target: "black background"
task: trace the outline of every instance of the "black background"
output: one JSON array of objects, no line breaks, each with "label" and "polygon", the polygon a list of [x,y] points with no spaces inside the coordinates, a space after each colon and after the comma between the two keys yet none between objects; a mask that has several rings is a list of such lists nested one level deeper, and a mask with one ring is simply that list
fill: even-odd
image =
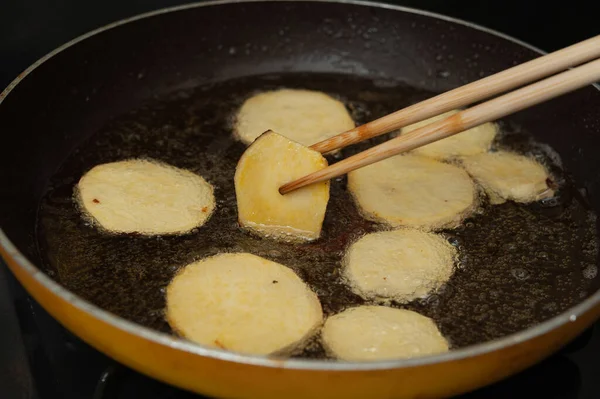
[{"label": "black background", "polygon": [[[122,18],[165,7],[188,3],[180,0],[0,0],[0,87],[5,87],[10,81],[30,64],[59,45],[88,31]],[[597,11],[600,7],[600,0],[577,0],[565,2],[497,0],[493,1],[459,0],[408,0],[387,2],[429,10],[471,21],[501,31],[545,50],[550,51],[600,33],[600,24]]]}]

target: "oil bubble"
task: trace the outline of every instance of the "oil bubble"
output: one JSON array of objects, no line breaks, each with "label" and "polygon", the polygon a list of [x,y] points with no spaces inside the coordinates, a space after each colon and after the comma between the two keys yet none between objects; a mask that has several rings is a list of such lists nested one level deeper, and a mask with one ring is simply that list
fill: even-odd
[{"label": "oil bubble", "polygon": [[598,272],[598,270],[596,266],[594,265],[590,265],[583,269],[582,274],[583,272],[583,277],[587,279],[593,279],[597,276]]},{"label": "oil bubble", "polygon": [[521,268],[513,268],[512,270],[511,268],[511,273],[516,279],[520,281],[524,281],[528,280],[530,276],[530,272],[528,270]]},{"label": "oil bubble", "polygon": [[450,237],[449,236],[448,241],[452,246],[457,247],[458,247],[460,243],[458,239],[459,238],[454,237]]},{"label": "oil bubble", "polygon": [[544,207],[554,207],[558,205],[559,203],[559,202],[558,198],[554,197],[550,197],[550,198],[541,199],[540,201],[540,205],[541,205]]}]

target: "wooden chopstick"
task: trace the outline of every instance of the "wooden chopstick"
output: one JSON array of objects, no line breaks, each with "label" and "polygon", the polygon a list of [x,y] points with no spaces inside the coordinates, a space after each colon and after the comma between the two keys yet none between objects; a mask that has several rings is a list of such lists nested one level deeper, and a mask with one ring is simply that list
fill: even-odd
[{"label": "wooden chopstick", "polygon": [[467,106],[474,103],[543,78],[600,57],[600,35],[594,37],[557,51],[511,68],[431,98],[345,132],[315,144],[309,147],[322,153],[326,153],[400,128],[415,123],[451,110]]},{"label": "wooden chopstick", "polygon": [[593,83],[600,80],[600,58],[578,67],[522,88],[462,111],[447,118],[430,124],[371,148],[292,182],[283,185],[280,189],[280,193],[285,194],[307,185],[331,179],[359,168],[447,137],[484,123],[489,122]]}]

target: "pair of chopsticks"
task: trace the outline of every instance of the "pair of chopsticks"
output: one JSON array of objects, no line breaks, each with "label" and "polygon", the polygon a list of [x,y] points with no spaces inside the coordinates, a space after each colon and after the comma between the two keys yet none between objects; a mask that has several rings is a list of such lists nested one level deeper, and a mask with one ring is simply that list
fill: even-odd
[{"label": "pair of chopsticks", "polygon": [[309,147],[324,154],[389,132],[457,108],[463,107],[573,67],[569,70],[464,110],[447,118],[430,124],[371,148],[280,187],[280,193],[285,194],[311,184],[328,180],[373,163],[445,138],[484,123],[493,121],[516,112],[593,83],[600,80],[600,56],[600,35],[566,48],[511,68],[408,107],[313,145]]}]

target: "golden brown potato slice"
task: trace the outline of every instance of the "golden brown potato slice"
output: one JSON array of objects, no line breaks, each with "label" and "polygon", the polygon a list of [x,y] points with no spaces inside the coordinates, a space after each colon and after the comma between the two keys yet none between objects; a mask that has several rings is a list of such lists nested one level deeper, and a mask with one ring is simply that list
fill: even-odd
[{"label": "golden brown potato slice", "polygon": [[237,116],[235,127],[236,134],[240,140],[247,144],[251,143],[265,131],[272,130],[290,139],[306,146],[311,145],[355,127],[354,123],[343,103],[321,92],[295,89],[284,89],[280,90],[264,92],[251,97],[242,105]]},{"label": "golden brown potato slice", "polygon": [[392,299],[398,302],[408,302],[417,298],[421,298],[438,289],[450,278],[453,272],[456,253],[456,249],[441,236],[437,234],[410,229],[402,229],[394,231],[390,231],[367,234],[352,244],[346,254],[344,261],[344,275],[354,292],[365,299]]},{"label": "golden brown potato slice", "polygon": [[[498,130],[494,123],[486,123],[452,136],[413,150],[413,153],[437,159],[447,159],[456,157],[483,153],[489,150]],[[405,127],[401,131],[402,135],[439,120],[444,119],[459,112],[457,109]]]},{"label": "golden brown potato slice", "polygon": [[191,172],[153,161],[143,160],[129,160],[98,165],[94,167],[81,178],[76,189],[76,195],[84,212],[103,228],[112,232],[137,233],[149,235],[182,233],[187,232],[205,223],[215,208],[215,200],[212,186],[201,177]]},{"label": "golden brown potato slice", "polygon": [[265,355],[273,353],[288,353],[300,347],[322,324],[322,310],[318,298],[292,270],[282,265],[248,253],[217,255],[188,265],[176,275],[167,288],[167,316],[169,323],[175,331],[192,341],[204,345],[243,353]]},{"label": "golden brown potato slice", "polygon": [[348,173],[348,188],[354,196],[363,213],[367,218],[394,226],[407,226],[434,229],[455,226],[477,206],[477,190],[467,173],[459,167],[417,155],[407,154],[392,157]]},{"label": "golden brown potato slice", "polygon": [[360,306],[348,309],[327,319],[322,330],[322,340],[329,353],[342,360],[351,361],[371,361],[418,357],[440,353],[448,351],[449,347],[448,342],[441,334],[433,320],[412,311],[379,306]]},{"label": "golden brown potato slice", "polygon": [[257,139],[245,152],[240,159],[236,169],[235,180],[239,222],[244,227],[264,236],[287,241],[307,241],[319,238],[329,196],[329,182],[314,184],[285,195],[279,193],[279,186],[321,169],[327,166],[327,161],[321,154],[273,132],[267,132]]},{"label": "golden brown potato slice", "polygon": [[503,151],[496,152],[481,154],[463,158],[463,165],[467,171],[484,189],[493,204],[499,204],[509,200],[522,203],[527,203],[554,196],[554,191],[548,186],[547,181],[549,175],[545,167],[533,160],[525,156]]}]

